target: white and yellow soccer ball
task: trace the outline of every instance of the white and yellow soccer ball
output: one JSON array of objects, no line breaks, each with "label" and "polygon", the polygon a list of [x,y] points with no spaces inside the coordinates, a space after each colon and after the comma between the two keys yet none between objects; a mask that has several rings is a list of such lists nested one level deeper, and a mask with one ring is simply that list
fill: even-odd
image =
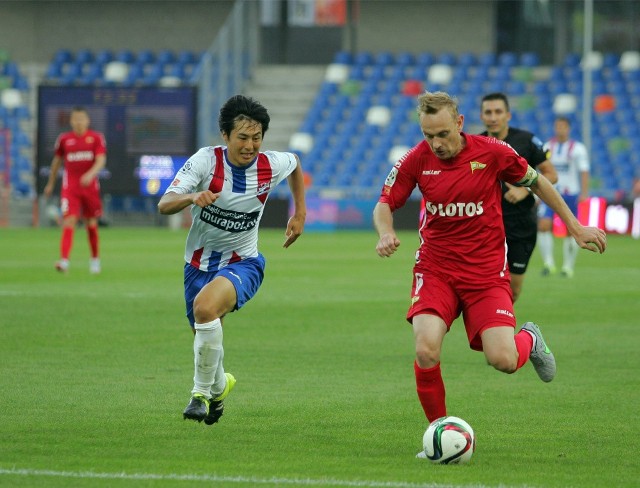
[{"label": "white and yellow soccer ball", "polygon": [[464,420],[458,417],[452,416],[446,416],[435,420],[428,427],[423,437],[423,445],[426,458],[435,464],[463,464],[469,462],[475,449],[475,436],[472,427]]}]

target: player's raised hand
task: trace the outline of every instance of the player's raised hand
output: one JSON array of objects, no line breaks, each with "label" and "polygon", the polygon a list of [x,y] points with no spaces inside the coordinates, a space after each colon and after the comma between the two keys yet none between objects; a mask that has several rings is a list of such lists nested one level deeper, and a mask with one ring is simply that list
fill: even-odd
[{"label": "player's raised hand", "polygon": [[194,193],[192,199],[193,204],[203,208],[216,201],[219,197],[221,193],[214,193],[209,190],[205,190],[205,191]]},{"label": "player's raised hand", "polygon": [[390,257],[397,249],[400,245],[400,241],[395,234],[389,233],[384,233],[380,238],[376,246],[376,251],[380,257]]}]

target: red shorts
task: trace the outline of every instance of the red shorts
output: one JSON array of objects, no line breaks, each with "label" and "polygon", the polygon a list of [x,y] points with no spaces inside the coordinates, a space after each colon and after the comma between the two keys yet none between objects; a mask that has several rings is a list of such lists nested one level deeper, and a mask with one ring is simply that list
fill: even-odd
[{"label": "red shorts", "polygon": [[443,319],[448,329],[456,318],[462,313],[466,331],[471,349],[482,351],[481,333],[486,329],[498,326],[509,326],[515,328],[516,322],[513,307],[512,292],[507,278],[470,283],[466,280],[430,273],[422,269],[414,268],[414,275],[412,289],[412,304],[407,314],[407,320],[411,323],[414,316],[422,314],[429,314],[438,316]]},{"label": "red shorts", "polygon": [[82,217],[87,219],[100,217],[102,214],[102,206],[99,185],[95,182],[86,187],[76,186],[63,187],[61,193],[61,210],[63,217],[71,216]]}]

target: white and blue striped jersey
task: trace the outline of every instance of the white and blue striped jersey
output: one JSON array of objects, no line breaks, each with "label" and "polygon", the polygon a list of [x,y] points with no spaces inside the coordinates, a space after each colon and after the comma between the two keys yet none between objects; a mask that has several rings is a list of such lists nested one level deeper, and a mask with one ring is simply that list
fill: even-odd
[{"label": "white and blue striped jersey", "polygon": [[181,194],[193,193],[209,189],[214,193],[220,193],[220,197],[213,203],[204,208],[191,205],[192,224],[187,238],[185,250],[185,261],[195,267],[203,271],[215,271],[231,263],[258,255],[258,227],[268,195],[277,185],[294,171],[297,165],[296,157],[292,153],[269,151],[260,153],[250,165],[239,167],[232,165],[227,158],[227,148],[223,146],[203,147],[185,162],[166,191]]},{"label": "white and blue striped jersey", "polygon": [[545,144],[545,150],[548,151],[548,157],[556,169],[558,180],[555,186],[560,194],[577,195],[581,193],[581,173],[590,170],[590,163],[586,147],[583,143],[570,139],[565,142],[560,142],[553,138]]}]

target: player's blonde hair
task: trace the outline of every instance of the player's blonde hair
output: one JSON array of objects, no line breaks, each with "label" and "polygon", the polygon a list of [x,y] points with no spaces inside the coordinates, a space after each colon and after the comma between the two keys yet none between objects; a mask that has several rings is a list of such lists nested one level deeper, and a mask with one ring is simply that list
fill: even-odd
[{"label": "player's blonde hair", "polygon": [[418,97],[418,105],[417,110],[419,114],[423,113],[428,114],[435,114],[445,107],[455,120],[459,114],[457,100],[445,92],[440,91],[434,92],[429,92],[427,91]]}]

